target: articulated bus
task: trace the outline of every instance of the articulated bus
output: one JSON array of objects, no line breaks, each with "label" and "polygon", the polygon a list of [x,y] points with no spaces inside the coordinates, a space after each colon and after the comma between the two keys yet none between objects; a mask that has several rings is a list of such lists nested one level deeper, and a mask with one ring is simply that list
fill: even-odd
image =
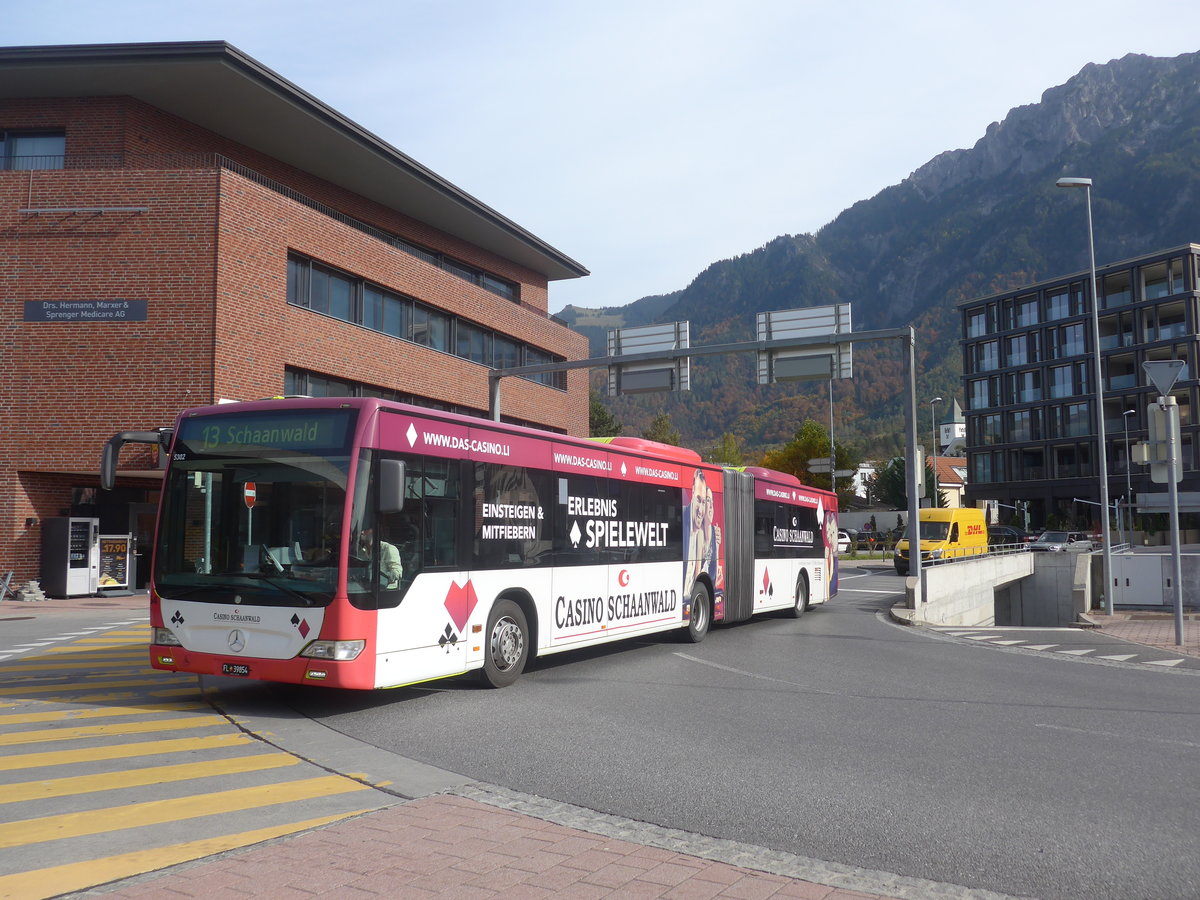
[{"label": "articulated bus", "polygon": [[[151,664],[158,669],[360,689],[395,687],[476,671],[485,683],[499,688],[516,680],[532,657],[670,630],[700,642],[713,622],[735,622],[772,609],[797,615],[837,593],[837,499],[788,475],[754,467],[735,469],[706,464],[692,451],[639,439],[585,440],[372,398],[286,398],[185,410],[162,442],[170,448],[158,520],[151,584]],[[106,451],[101,481],[112,484],[116,453]]]}]

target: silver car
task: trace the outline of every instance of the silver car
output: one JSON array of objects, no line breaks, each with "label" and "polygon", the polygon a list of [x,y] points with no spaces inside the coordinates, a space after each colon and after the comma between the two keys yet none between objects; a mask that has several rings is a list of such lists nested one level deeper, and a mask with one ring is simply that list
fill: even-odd
[{"label": "silver car", "polygon": [[1034,551],[1089,551],[1093,549],[1091,540],[1085,533],[1079,532],[1057,531],[1046,531],[1029,544],[1029,550]]}]

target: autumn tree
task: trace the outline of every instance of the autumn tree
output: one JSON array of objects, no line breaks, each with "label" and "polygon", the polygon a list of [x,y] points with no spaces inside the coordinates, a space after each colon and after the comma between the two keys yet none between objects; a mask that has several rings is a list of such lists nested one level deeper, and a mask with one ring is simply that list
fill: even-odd
[{"label": "autumn tree", "polygon": [[[830,489],[831,475],[827,473],[817,473],[809,471],[809,459],[829,459],[830,441],[828,430],[814,420],[806,419],[791,441],[778,450],[770,451],[763,456],[761,466],[795,475],[802,483],[815,487]],[[835,442],[834,451],[836,469],[855,470],[860,461],[850,448]],[[836,480],[836,489],[842,499],[847,499],[853,492],[853,477],[841,477]]]}]

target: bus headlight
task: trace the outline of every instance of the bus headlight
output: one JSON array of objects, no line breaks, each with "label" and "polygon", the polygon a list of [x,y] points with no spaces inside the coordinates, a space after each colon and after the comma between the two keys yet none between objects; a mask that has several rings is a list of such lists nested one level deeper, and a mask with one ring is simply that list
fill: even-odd
[{"label": "bus headlight", "polygon": [[943,554],[943,550],[939,549],[935,549],[930,554],[931,558],[936,559],[940,559]]},{"label": "bus headlight", "polygon": [[169,628],[157,627],[153,629],[151,644],[166,646],[182,646],[181,642],[173,633]]},{"label": "bus headlight", "polygon": [[315,641],[302,651],[300,655],[309,658],[339,661],[350,661],[356,659],[365,648],[365,640],[353,640],[349,641]]}]

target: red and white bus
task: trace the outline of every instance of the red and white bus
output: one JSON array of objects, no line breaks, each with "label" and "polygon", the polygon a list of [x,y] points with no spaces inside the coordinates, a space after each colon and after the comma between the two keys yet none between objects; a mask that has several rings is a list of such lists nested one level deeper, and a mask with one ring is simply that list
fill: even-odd
[{"label": "red and white bus", "polygon": [[360,689],[394,687],[476,671],[493,687],[513,683],[531,657],[674,629],[699,642],[713,622],[735,622],[772,609],[798,615],[836,594],[837,498],[785,474],[759,468],[723,469],[684,449],[633,438],[580,439],[370,398],[301,398],[222,405],[183,411],[174,427],[159,514],[151,584],[152,666],[161,669]]}]

